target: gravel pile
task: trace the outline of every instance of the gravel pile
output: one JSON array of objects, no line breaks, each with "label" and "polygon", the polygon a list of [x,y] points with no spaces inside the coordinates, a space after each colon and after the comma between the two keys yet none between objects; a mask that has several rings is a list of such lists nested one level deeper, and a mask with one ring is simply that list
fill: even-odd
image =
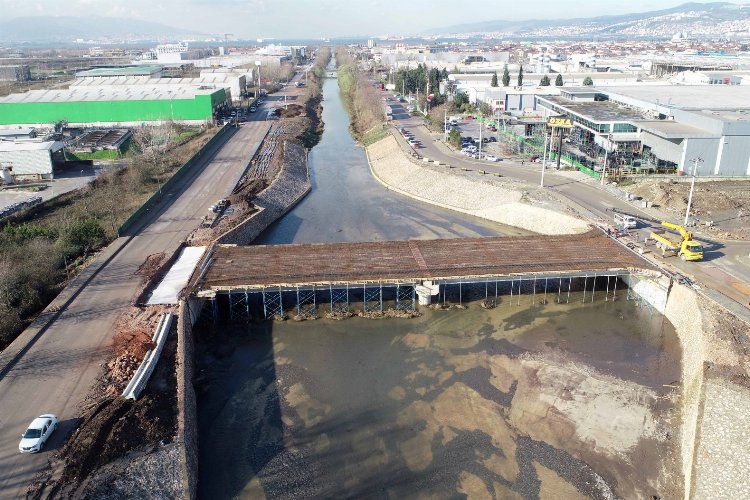
[{"label": "gravel pile", "polygon": [[377,179],[390,188],[423,201],[504,224],[550,235],[580,233],[588,230],[588,226],[585,222],[570,216],[545,208],[529,204],[519,184],[495,179],[490,177],[478,178],[477,173],[441,167],[445,172],[422,166],[408,158],[399,147],[395,138],[389,136],[367,148],[372,170]]}]

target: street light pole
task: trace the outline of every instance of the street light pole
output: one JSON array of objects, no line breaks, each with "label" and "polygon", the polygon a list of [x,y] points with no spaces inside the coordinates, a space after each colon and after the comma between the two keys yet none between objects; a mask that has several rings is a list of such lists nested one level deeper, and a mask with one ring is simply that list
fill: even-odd
[{"label": "street light pole", "polygon": [[688,226],[688,222],[692,201],[693,193],[695,182],[697,168],[699,163],[703,163],[704,159],[697,157],[693,159],[694,164],[693,167],[691,186],[688,201],[686,213],[684,222],[683,226]]},{"label": "street light pole", "polygon": [[447,142],[448,132],[447,110],[447,107],[444,107],[444,142]]}]

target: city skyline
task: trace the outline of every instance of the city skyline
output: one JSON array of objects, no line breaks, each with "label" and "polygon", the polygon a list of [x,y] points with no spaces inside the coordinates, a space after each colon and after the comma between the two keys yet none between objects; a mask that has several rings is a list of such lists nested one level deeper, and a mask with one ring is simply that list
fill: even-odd
[{"label": "city skyline", "polygon": [[577,6],[544,0],[533,0],[525,5],[524,9],[510,10],[491,0],[478,0],[473,3],[473,9],[462,9],[447,0],[417,0],[407,3],[401,3],[394,0],[366,0],[362,2],[345,2],[341,0],[278,0],[274,2],[263,0],[189,0],[179,3],[173,0],[150,2],[143,0],[78,0],[64,4],[45,0],[34,2],[15,0],[0,0],[0,7],[7,18],[43,16],[102,16],[151,21],[204,34],[228,33],[237,38],[275,37],[294,38],[400,35],[420,34],[426,31],[459,24],[499,20],[515,21],[544,18],[543,13],[551,20],[635,13],[671,8],[686,3],[678,0],[641,0],[619,5],[600,3]]}]

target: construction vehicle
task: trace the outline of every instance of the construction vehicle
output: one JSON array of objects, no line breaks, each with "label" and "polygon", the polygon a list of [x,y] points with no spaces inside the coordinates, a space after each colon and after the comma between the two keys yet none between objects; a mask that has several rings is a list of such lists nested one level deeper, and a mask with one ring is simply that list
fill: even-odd
[{"label": "construction vehicle", "polygon": [[662,221],[660,225],[675,230],[680,234],[681,240],[676,239],[674,235],[664,230],[650,232],[650,237],[654,240],[657,247],[661,249],[663,255],[671,254],[680,256],[683,261],[695,261],[702,260],[704,255],[702,245],[698,242],[692,239],[692,233],[688,232],[684,226]]}]

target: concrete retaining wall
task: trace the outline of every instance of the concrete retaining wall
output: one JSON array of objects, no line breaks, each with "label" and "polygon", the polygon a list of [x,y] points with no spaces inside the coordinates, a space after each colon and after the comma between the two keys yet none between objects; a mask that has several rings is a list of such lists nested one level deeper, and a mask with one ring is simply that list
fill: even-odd
[{"label": "concrete retaining wall", "polygon": [[691,498],[691,489],[694,472],[694,459],[698,425],[703,394],[705,348],[704,344],[703,317],[696,292],[684,285],[673,284],[667,300],[664,314],[676,329],[682,350],[681,369],[681,383],[682,387],[680,402],[681,417],[680,444],[685,499]]},{"label": "concrete retaining wall", "polygon": [[660,313],[665,314],[668,300],[670,285],[670,281],[668,277],[662,275],[658,276],[631,274],[629,278],[629,285],[631,292],[636,294]]},{"label": "concrete retaining wall", "polygon": [[[744,361],[748,347],[747,326],[735,317],[735,324],[728,320],[729,310],[723,309],[711,299],[687,286],[675,283],[670,289],[663,313],[676,329],[682,352],[681,361],[681,388],[679,404],[681,426],[679,435],[684,498],[747,498],[750,493],[750,459],[747,453],[750,442],[747,428],[750,423],[750,390],[742,381],[747,379],[747,365]],[[634,285],[634,291],[644,293],[644,299],[653,301],[656,308],[663,298],[663,289],[647,279]]]},{"label": "concrete retaining wall", "polygon": [[294,207],[311,189],[307,167],[307,159],[304,148],[294,143],[286,142],[284,146],[284,163],[279,173],[270,186],[258,195],[254,202],[260,209],[236,227],[228,231],[217,239],[217,243],[245,245],[252,243],[264,230]]},{"label": "concrete retaining wall", "polygon": [[188,302],[181,300],[179,304],[177,332],[178,332],[177,361],[176,373],[178,408],[177,424],[178,428],[175,441],[179,448],[178,460],[180,481],[182,490],[181,498],[195,499],[197,494],[198,454],[197,409],[195,392],[192,382],[194,374],[194,345],[192,335],[192,327],[197,316],[192,310],[198,310],[199,304],[195,301]]}]

